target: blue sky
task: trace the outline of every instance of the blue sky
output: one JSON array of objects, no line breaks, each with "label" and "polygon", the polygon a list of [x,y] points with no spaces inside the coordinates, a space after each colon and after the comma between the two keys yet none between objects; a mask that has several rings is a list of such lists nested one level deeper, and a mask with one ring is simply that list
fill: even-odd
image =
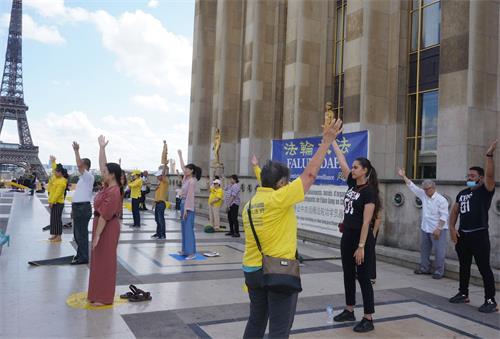
[{"label": "blue sky", "polygon": [[[23,0],[23,57],[25,102],[29,106],[28,119],[35,144],[40,146],[40,160],[45,163],[51,153],[64,163],[73,163],[71,140],[78,140],[81,144],[82,155],[97,161],[97,136],[102,133],[110,138],[108,160],[115,161],[120,157],[125,168],[157,168],[164,138],[169,146],[169,157],[176,158],[176,149],[187,150],[194,8],[194,0]],[[11,5],[11,0],[2,0],[0,4],[0,51],[3,63]],[[16,126],[12,123],[7,123],[0,137],[3,142],[16,142]]]}]

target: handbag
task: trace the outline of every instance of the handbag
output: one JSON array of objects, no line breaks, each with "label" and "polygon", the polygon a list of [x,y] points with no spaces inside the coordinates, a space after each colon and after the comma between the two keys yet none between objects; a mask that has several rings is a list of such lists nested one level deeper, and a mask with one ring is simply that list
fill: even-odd
[{"label": "handbag", "polygon": [[262,248],[253,223],[251,213],[251,200],[250,202],[247,211],[252,232],[258,248],[262,256],[263,278],[263,287],[274,292],[289,293],[301,292],[302,290],[300,275],[300,271],[299,260],[293,259],[280,258],[269,256],[263,253]]}]

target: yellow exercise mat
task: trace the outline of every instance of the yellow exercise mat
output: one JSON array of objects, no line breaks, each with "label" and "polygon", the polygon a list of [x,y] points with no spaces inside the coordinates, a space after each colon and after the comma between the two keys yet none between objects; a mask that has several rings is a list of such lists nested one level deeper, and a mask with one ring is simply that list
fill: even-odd
[{"label": "yellow exercise mat", "polygon": [[14,182],[7,182],[9,181],[3,183],[7,186],[8,186],[24,189],[29,189],[28,187]]},{"label": "yellow exercise mat", "polygon": [[71,295],[66,299],[66,304],[70,307],[78,309],[91,310],[96,310],[111,309],[114,307],[127,303],[129,301],[126,299],[121,299],[117,294],[114,299],[114,303],[110,305],[98,306],[93,306],[88,302],[87,297],[87,292],[79,292]]}]

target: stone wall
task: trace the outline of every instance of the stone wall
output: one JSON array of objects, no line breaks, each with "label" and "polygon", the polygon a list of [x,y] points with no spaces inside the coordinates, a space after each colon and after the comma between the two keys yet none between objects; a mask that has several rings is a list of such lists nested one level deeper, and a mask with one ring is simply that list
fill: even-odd
[{"label": "stone wall", "polygon": [[[420,234],[421,210],[417,206],[415,196],[402,181],[391,180],[381,183],[382,198],[384,203],[383,222],[377,244],[391,248],[419,252]],[[491,250],[491,263],[494,268],[500,269],[500,185],[497,185],[489,215]],[[197,215],[208,216],[208,209],[207,205],[208,193],[207,178],[202,178],[197,186],[196,201]],[[453,203],[458,192],[464,188],[463,182],[437,182],[437,190]],[[257,181],[251,177],[240,177],[240,184],[244,186],[241,194],[242,206],[256,193]],[[393,202],[395,193],[401,193],[404,197],[405,203],[398,208]],[[448,258],[457,259],[453,244],[449,239],[447,253]],[[334,247],[338,247],[339,239],[323,237],[323,242]],[[169,198],[171,202],[175,203],[175,184],[169,186]],[[315,237],[307,236],[308,231],[302,231],[298,234],[305,234],[308,239],[314,239]],[[172,182],[179,181],[177,176],[169,176]],[[157,179],[151,178],[153,183]],[[416,185],[421,182],[415,181]]]}]

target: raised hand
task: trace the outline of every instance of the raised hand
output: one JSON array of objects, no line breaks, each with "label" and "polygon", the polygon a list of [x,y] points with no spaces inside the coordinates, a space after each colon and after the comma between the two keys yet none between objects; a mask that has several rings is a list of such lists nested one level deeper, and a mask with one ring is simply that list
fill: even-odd
[{"label": "raised hand", "polygon": [[489,155],[493,155],[494,151],[495,152],[498,141],[498,139],[496,139],[490,146],[487,151],[486,154]]},{"label": "raised hand", "polygon": [[337,137],[342,131],[342,120],[340,119],[333,119],[329,125],[325,125],[324,129],[323,130],[323,142],[329,144],[331,144]]},{"label": "raised hand", "polygon": [[107,145],[109,141],[108,139],[107,141],[103,135],[100,135],[98,138],[98,142],[100,147],[105,148]]},{"label": "raised hand", "polygon": [[252,156],[251,162],[253,166],[258,166],[259,164],[257,157],[256,157],[254,153]]},{"label": "raised hand", "polygon": [[49,158],[50,162],[55,162],[56,161],[56,157],[52,155],[51,154]]},{"label": "raised hand", "polygon": [[398,172],[397,172],[399,176],[404,177],[406,176],[405,170],[398,167]]},{"label": "raised hand", "polygon": [[72,146],[74,150],[74,151],[78,151],[79,149],[79,145],[75,140],[72,145]]},{"label": "raised hand", "polygon": [[177,151],[179,156],[182,156],[182,151],[180,149]]}]

